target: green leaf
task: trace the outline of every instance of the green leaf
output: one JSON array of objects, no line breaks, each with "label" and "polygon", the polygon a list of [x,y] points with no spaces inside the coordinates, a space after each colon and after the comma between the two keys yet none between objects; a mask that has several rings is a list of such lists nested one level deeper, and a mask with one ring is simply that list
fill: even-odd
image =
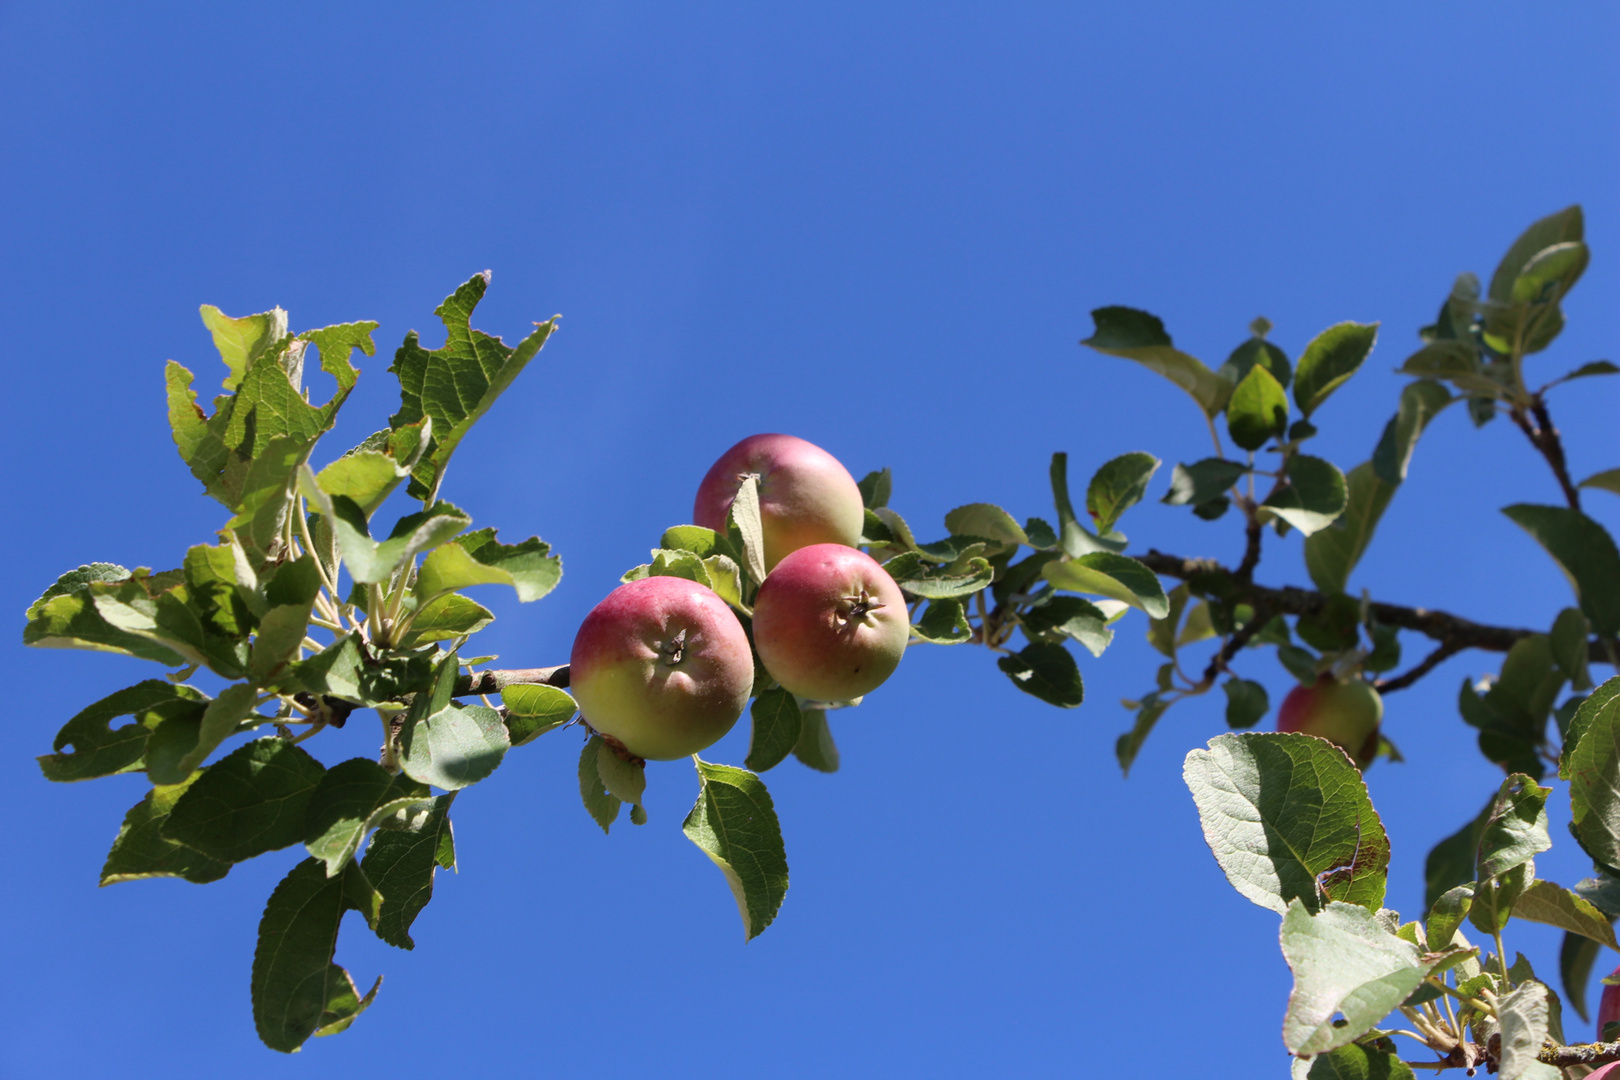
[{"label": "green leaf", "polygon": [[826,773],[838,772],[840,761],[839,753],[831,735],[823,710],[802,710],[800,735],[793,751],[795,757],[810,768]]},{"label": "green leaf", "polygon": [[1620,675],[1598,686],[1582,703],[1572,721],[1560,767],[1560,776],[1570,782],[1572,829],[1580,843],[1592,857],[1607,866],[1620,866]]},{"label": "green leaf", "polygon": [[382,504],[397,485],[409,475],[409,467],[381,450],[355,450],[327,465],[316,476],[317,485],[331,496],[342,496],[354,502],[368,518]]},{"label": "green leaf", "polygon": [[1303,686],[1313,684],[1318,677],[1318,657],[1308,650],[1289,644],[1284,644],[1277,647],[1277,659]]},{"label": "green leaf", "polygon": [[1252,337],[1235,349],[1217,371],[1218,375],[1235,386],[1241,383],[1255,366],[1263,367],[1285,389],[1292,379],[1292,367],[1286,354],[1281,348],[1260,337]]},{"label": "green leaf", "polygon": [[1584,239],[1584,219],[1580,205],[1573,205],[1534,222],[1519,236],[1500,262],[1491,279],[1488,294],[1490,300],[1499,303],[1510,303],[1513,299],[1514,283],[1532,260],[1540,253],[1557,245]]},{"label": "green leaf", "polygon": [[987,503],[975,503],[957,507],[945,515],[945,524],[952,536],[966,536],[983,538],[1011,544],[1028,544],[1028,537],[1010,514],[999,506]]},{"label": "green leaf", "polygon": [[1189,587],[1184,583],[1172,589],[1168,595],[1168,610],[1163,617],[1151,619],[1146,637],[1151,646],[1163,656],[1173,659],[1177,648],[1177,637],[1182,615],[1190,596]]},{"label": "green leaf", "polygon": [[922,616],[912,627],[913,636],[928,643],[949,645],[965,643],[972,639],[972,630],[961,602],[955,598],[930,601]]},{"label": "green leaf", "polygon": [[163,835],[222,862],[238,862],[303,841],[307,807],[326,770],[300,747],[278,737],[268,737],[245,744],[205,771],[184,793],[171,810]]},{"label": "green leaf", "polygon": [[1415,1072],[1401,1058],[1388,1039],[1382,1039],[1375,1045],[1355,1043],[1339,1047],[1326,1054],[1317,1055],[1310,1063],[1307,1080],[1414,1080]]},{"label": "green leaf", "polygon": [[228,317],[216,306],[204,304],[198,309],[203,322],[211,334],[228,372],[222,384],[226,391],[235,390],[241,381],[250,362],[260,357],[288,334],[288,312],[278,307],[263,313],[237,318]]},{"label": "green leaf", "polygon": [[1161,463],[1159,459],[1143,452],[1131,452],[1111,459],[1098,469],[1091,479],[1087,493],[1087,509],[1099,534],[1108,535],[1125,511],[1145,497],[1147,485]]},{"label": "green leaf", "polygon": [[358,1016],[369,1008],[380,989],[384,977],[379,975],[371,988],[362,998],[359,994],[358,989],[348,971],[338,968],[329,987],[328,1001],[320,1019],[320,1025],[313,1034],[317,1037],[331,1036],[347,1030]]},{"label": "green leaf", "polygon": [[1345,477],[1336,466],[1326,460],[1308,455],[1299,454],[1292,457],[1288,467],[1288,484],[1268,497],[1262,505],[1308,537],[1326,527],[1344,512],[1348,501],[1348,490]]},{"label": "green leaf", "polygon": [[864,506],[868,509],[876,509],[887,505],[892,491],[892,476],[888,467],[881,470],[868,473],[857,485],[862,495]]},{"label": "green leaf", "polygon": [[645,765],[627,759],[604,739],[598,747],[597,771],[605,789],[616,798],[633,806],[642,804],[645,790]]},{"label": "green leaf", "polygon": [[719,867],[732,891],[741,915],[746,939],[752,940],[774,920],[788,889],[788,868],[780,829],[771,798],[762,781],[753,773],[727,766],[707,763],[694,758],[701,783],[700,797],[683,823],[683,833]]},{"label": "green leaf", "polygon": [[1161,320],[1147,312],[1120,306],[1093,309],[1094,334],[1080,343],[1102,353],[1134,360],[1173,382],[1191,395],[1206,416],[1211,419],[1222,411],[1232,393],[1232,384],[1212,371],[1199,360],[1174,348]]},{"label": "green leaf", "polygon": [[751,707],[752,731],[745,766],[756,773],[767,771],[784,760],[798,743],[802,729],[802,713],[793,694],[779,687],[764,691],[758,696]]},{"label": "green leaf", "polygon": [[130,572],[115,564],[97,563],[84,565],[63,575],[27,609],[23,644],[36,647],[77,648],[127,654],[175,668],[187,663],[174,648],[158,639],[133,633],[105,618],[97,602],[97,596],[139,598],[150,606],[146,585],[133,579]]},{"label": "green leaf", "polygon": [[1395,487],[1379,476],[1373,462],[1357,465],[1346,477],[1346,499],[1344,512],[1328,526],[1307,536],[1304,547],[1306,565],[1313,582],[1325,593],[1341,593],[1345,591],[1350,574],[1365,552],[1380,519],[1395,491]]},{"label": "green leaf", "polygon": [[1357,905],[1332,901],[1314,916],[1301,898],[1294,899],[1285,910],[1281,934],[1282,951],[1295,979],[1283,1025],[1284,1043],[1292,1054],[1321,1054],[1355,1041],[1404,1001],[1433,969],[1449,958],[1445,953],[1427,954],[1389,931],[1373,912]]},{"label": "green leaf", "polygon": [[373,891],[358,867],[352,865],[339,877],[328,877],[320,861],[312,858],[299,863],[273,891],[261,920],[252,971],[253,1014],[260,1039],[270,1048],[287,1053],[295,1052],[318,1029],[336,1021],[328,1018],[329,1008],[354,990],[347,972],[332,962],[341,918],[349,909],[365,912]]},{"label": "green leaf", "polygon": [[489,776],[500,764],[510,744],[506,727],[496,710],[482,705],[461,706],[450,704],[428,715],[416,717],[414,707],[402,728],[400,764],[405,773],[418,781],[451,791],[470,786]]},{"label": "green leaf", "polygon": [[1358,770],[1341,750],[1320,738],[1300,734],[1246,733],[1220,735],[1187,755],[1183,775],[1196,803],[1206,841],[1235,889],[1256,904],[1284,913],[1295,899],[1314,911],[1320,899],[1343,900],[1377,911],[1384,897],[1390,845]]},{"label": "green leaf", "polygon": [[607,791],[598,771],[598,757],[600,747],[604,742],[600,736],[593,735],[586,743],[582,751],[578,768],[578,776],[582,800],[587,811],[606,834],[617,817],[622,801]]},{"label": "green leaf", "polygon": [[431,899],[436,868],[455,869],[454,833],[447,813],[457,793],[450,792],[425,801],[426,812],[407,829],[379,829],[373,836],[360,867],[384,897],[375,927],[377,936],[390,945],[407,950],[415,948],[409,930],[416,917]]},{"label": "green leaf", "polygon": [[291,665],[281,681],[284,688],[300,688],[315,695],[330,695],[362,705],[376,705],[414,691],[430,678],[431,661],[423,655],[362,656],[357,636],[351,634],[340,637],[320,653]]},{"label": "green leaf", "polygon": [[1614,949],[1620,949],[1611,920],[1589,902],[1573,892],[1547,880],[1535,880],[1516,901],[1512,913],[1514,917],[1554,926],[1572,933],[1579,934]]},{"label": "green leaf", "polygon": [[1282,437],[1287,429],[1289,408],[1286,394],[1282,385],[1265,366],[1255,364],[1234,391],[1226,413],[1230,435],[1234,443],[1248,451],[1258,450],[1269,440]]},{"label": "green leaf", "polygon": [[148,774],[155,783],[177,783],[198,766],[229,737],[237,732],[242,721],[251,714],[257,694],[256,688],[247,682],[226,687],[216,698],[208,703],[199,719],[195,745],[181,754],[170,773],[154,754],[148,762]]},{"label": "green leaf", "polygon": [[1432,947],[1443,948],[1454,943],[1456,932],[1470,913],[1475,893],[1475,882],[1458,885],[1444,893],[1431,905],[1426,925],[1426,936]]},{"label": "green leaf", "polygon": [[1598,633],[1610,636],[1620,633],[1620,551],[1609,534],[1600,524],[1578,511],[1563,507],[1517,504],[1504,508],[1503,513],[1531,534],[1556,561],[1570,582],[1581,607]]},{"label": "green leaf", "polygon": [[1603,947],[1598,942],[1584,935],[1566,932],[1561,943],[1560,954],[1560,975],[1565,997],[1584,1023],[1591,1021],[1587,1005],[1587,987],[1593,967]]},{"label": "green leaf", "polygon": [[758,477],[750,474],[741,481],[728,513],[728,535],[736,532],[735,546],[739,547],[744,556],[743,566],[755,582],[762,582],[768,569],[766,564],[764,536],[758,493]]},{"label": "green leaf", "polygon": [[1144,696],[1138,705],[1132,729],[1117,738],[1115,747],[1116,757],[1123,774],[1127,777],[1137,755],[1159,720],[1174,700],[1162,699],[1157,691]]},{"label": "green leaf", "polygon": [[1517,865],[1500,875],[1476,884],[1474,898],[1468,913],[1468,920],[1484,934],[1498,934],[1511,917],[1516,901],[1534,880],[1534,863],[1530,861]]},{"label": "green leaf", "polygon": [[883,564],[884,568],[907,593],[929,600],[946,599],[969,596],[990,585],[994,577],[994,570],[986,559],[974,556],[959,573],[924,561],[916,552],[907,552]]},{"label": "green leaf", "polygon": [[1261,683],[1232,676],[1221,686],[1227,697],[1225,718],[1230,729],[1244,729],[1252,727],[1262,719],[1269,709],[1269,698],[1265,688]]},{"label": "green leaf", "polygon": [[181,784],[155,787],[138,803],[127,812],[102,868],[100,878],[101,885],[154,877],[176,877],[200,884],[218,880],[226,875],[231,866],[166,838],[162,830],[175,803],[201,772]]},{"label": "green leaf", "polygon": [[1074,512],[1066,477],[1067,453],[1057,452],[1053,456],[1049,472],[1059,523],[1059,539],[1062,550],[1073,557],[1096,551],[1119,552],[1126,546],[1123,538],[1107,539],[1093,534],[1081,525]]},{"label": "green leaf", "polygon": [[1145,612],[1151,618],[1163,618],[1169,609],[1169,602],[1156,576],[1142,563],[1128,557],[1105,552],[1093,552],[1071,560],[1048,563],[1042,570],[1042,576],[1057,588],[1103,596],[1122,601]]},{"label": "green leaf", "polygon": [[1404,481],[1418,439],[1430,421],[1455,400],[1443,385],[1430,380],[1421,379],[1403,387],[1397,414],[1388,422],[1370,463],[1380,479],[1389,484],[1398,484]]},{"label": "green leaf", "polygon": [[1041,603],[1021,613],[1019,617],[1027,634],[1036,636],[1056,634],[1077,641],[1095,656],[1101,656],[1113,639],[1113,631],[1108,628],[1109,617],[1095,605],[1078,596],[1051,595]]},{"label": "green leaf", "polygon": [[659,546],[663,549],[690,552],[702,558],[726,551],[714,530],[694,525],[681,525],[669,528],[664,533]]},{"label": "green leaf", "polygon": [[1466,825],[1434,846],[1426,857],[1424,909],[1432,909],[1442,896],[1454,888],[1474,880],[1476,859],[1480,837],[1496,805],[1497,796],[1494,792],[1479,813]]},{"label": "green leaf", "polygon": [[383,803],[393,784],[393,775],[376,762],[367,758],[352,758],[339,763],[325,772],[308,800],[303,838],[309,854],[324,863],[328,877],[337,875],[358,850],[373,814]]},{"label": "green leaf", "polygon": [[1308,418],[1340,386],[1358,370],[1375,345],[1379,323],[1363,324],[1344,322],[1329,328],[1317,336],[1306,348],[1299,361],[1293,389],[1295,400],[1301,412]]},{"label": "green leaf", "polygon": [[1225,497],[1227,491],[1249,470],[1248,466],[1221,458],[1207,458],[1190,465],[1178,464],[1173,469],[1170,488],[1161,501],[1165,504],[1203,506]]},{"label": "green leaf", "polygon": [[562,576],[561,558],[550,554],[550,546],[535,536],[514,545],[496,543],[496,529],[477,530],[431,551],[419,571],[415,591],[420,598],[479,584],[503,584],[514,588],[520,601],[529,602],[542,598],[554,588]]},{"label": "green leaf", "polygon": [[1589,657],[1589,622],[1578,609],[1566,608],[1561,611],[1555,620],[1549,639],[1553,659],[1560,672],[1576,691],[1584,691],[1592,687],[1588,665]]},{"label": "green leaf", "polygon": [[1024,528],[1028,543],[1036,549],[1049,550],[1059,546],[1059,538],[1048,522],[1038,517],[1027,518]]},{"label": "green leaf", "polygon": [[1606,490],[1620,496],[1620,467],[1603,471],[1592,475],[1580,482],[1579,487]]},{"label": "green leaf", "polygon": [[446,344],[438,350],[423,350],[415,330],[408,333],[389,370],[397,373],[401,386],[401,408],[390,420],[391,429],[419,422],[425,414],[433,420],[429,447],[413,471],[408,495],[425,500],[436,492],[450,458],[468,431],[488,410],[538,352],[558,325],[556,318],[541,323],[513,350],[500,339],[471,328],[469,318],[490,284],[487,272],[472,277],[434,310],[446,329]]},{"label": "green leaf", "polygon": [[1554,1078],[1561,1076],[1561,1070],[1542,1065],[1537,1059],[1548,1036],[1550,1017],[1549,992],[1543,984],[1532,980],[1523,982],[1496,1003],[1500,1032],[1499,1076],[1506,1080]]},{"label": "green leaf", "polygon": [[1503,874],[1551,848],[1545,804],[1552,789],[1538,786],[1528,775],[1514,774],[1504,780],[1481,831],[1478,846],[1476,873],[1480,881]]},{"label": "green leaf", "polygon": [[[202,717],[208,698],[191,687],[158,680],[147,680],[92,703],[69,720],[58,733],[52,746],[56,752],[36,758],[46,779],[57,782],[84,780],[136,770],[141,766],[149,735],[162,721],[173,716]],[[110,721],[122,716],[131,716],[134,722],[113,728]]]},{"label": "green leaf", "polygon": [[459,594],[443,594],[420,609],[410,623],[410,633],[400,644],[402,648],[409,649],[434,642],[449,640],[475,633],[494,621],[494,615],[481,605]]},{"label": "green leaf", "polygon": [[505,720],[512,747],[521,746],[533,741],[541,735],[568,722],[577,710],[577,703],[566,691],[553,686],[529,684],[514,684],[502,689],[501,694],[507,713]]},{"label": "green leaf", "polygon": [[1049,704],[1065,708],[1079,707],[1083,700],[1083,685],[1080,673],[1073,657],[1063,645],[1054,643],[1036,642],[1028,645],[1017,654],[1000,656],[996,664],[1013,682],[1015,686]]}]

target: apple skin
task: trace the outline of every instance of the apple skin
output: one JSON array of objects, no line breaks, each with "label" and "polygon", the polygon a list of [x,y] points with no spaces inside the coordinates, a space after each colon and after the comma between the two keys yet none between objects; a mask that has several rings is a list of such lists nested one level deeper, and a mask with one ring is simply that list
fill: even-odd
[{"label": "apple skin", "polygon": [[728,515],[741,477],[757,473],[767,572],[791,552],[816,543],[835,543],[853,547],[859,543],[864,523],[864,505],[860,490],[848,470],[827,451],[798,437],[782,434],[760,434],[747,437],[726,451],[704,476],[694,502],[693,523],[725,534]]},{"label": "apple skin", "polygon": [[570,688],[589,726],[618,740],[632,755],[651,760],[673,760],[702,751],[726,734],[740,717],[752,692],[754,665],[747,636],[731,608],[709,588],[684,578],[658,576],[632,581],[617,588],[587,615],[576,635],[570,658]]},{"label": "apple skin", "polygon": [[[1596,1018],[1596,1036],[1601,1040],[1603,1030],[1606,1024],[1620,1021],[1620,985],[1603,985],[1602,992]],[[1610,1067],[1620,1077],[1620,1062]],[[1611,974],[1610,978],[1620,977],[1620,966]],[[1597,1076],[1602,1070],[1590,1075]]]},{"label": "apple skin", "polygon": [[1278,731],[1317,735],[1334,743],[1346,751],[1359,768],[1365,769],[1376,755],[1378,744],[1378,731],[1383,712],[1381,697],[1371,685],[1359,677],[1341,682],[1325,674],[1312,686],[1296,686],[1285,698],[1278,712]]},{"label": "apple skin", "polygon": [[900,589],[891,576],[868,554],[840,544],[826,543],[801,548],[786,556],[761,584],[755,603],[753,619],[754,642],[762,664],[779,684],[799,698],[828,702],[845,701],[860,697],[883,683],[898,666],[910,636],[909,612]]}]

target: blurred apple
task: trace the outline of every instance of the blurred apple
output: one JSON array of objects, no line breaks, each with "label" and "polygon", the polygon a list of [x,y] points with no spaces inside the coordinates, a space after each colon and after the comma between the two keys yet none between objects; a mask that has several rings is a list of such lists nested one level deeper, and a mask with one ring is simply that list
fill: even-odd
[{"label": "blurred apple", "polygon": [[1365,768],[1377,754],[1378,732],[1383,712],[1382,700],[1376,690],[1361,677],[1340,681],[1324,674],[1312,686],[1298,686],[1285,697],[1278,714],[1278,731],[1297,732],[1320,736],[1343,748],[1360,768]]}]

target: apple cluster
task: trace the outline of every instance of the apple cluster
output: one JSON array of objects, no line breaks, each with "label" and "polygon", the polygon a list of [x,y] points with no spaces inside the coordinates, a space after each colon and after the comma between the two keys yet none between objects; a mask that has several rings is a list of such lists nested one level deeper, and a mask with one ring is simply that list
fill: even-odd
[{"label": "apple cluster", "polygon": [[720,457],[700,483],[692,512],[694,523],[725,537],[740,486],[752,477],[756,482],[766,575],[752,599],[752,639],[734,608],[706,585],[683,577],[649,576],[621,585],[589,613],[577,633],[571,655],[570,685],[586,723],[636,758],[671,760],[697,753],[723,737],[739,719],[755,689],[755,656],[773,681],[802,700],[831,703],[856,700],[882,684],[897,667],[910,636],[909,611],[898,584],[874,559],[859,549],[866,512],[858,485],[843,464],[820,447],[788,434],[760,434],[742,440]]}]

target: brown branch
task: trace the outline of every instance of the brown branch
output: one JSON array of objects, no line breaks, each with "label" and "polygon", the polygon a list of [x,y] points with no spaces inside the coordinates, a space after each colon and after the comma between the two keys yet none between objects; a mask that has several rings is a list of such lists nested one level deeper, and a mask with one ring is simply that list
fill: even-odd
[{"label": "brown branch", "polygon": [[[1240,580],[1235,572],[1211,560],[1189,559],[1152,550],[1136,558],[1156,574],[1186,581],[1195,594],[1229,603],[1244,602],[1275,615],[1311,615],[1320,611],[1327,602],[1327,594],[1294,586],[1270,587]],[[1506,653],[1516,642],[1541,631],[1481,624],[1443,611],[1378,602],[1370,603],[1370,614],[1382,624],[1420,633],[1457,651],[1472,649]],[[1589,660],[1606,665],[1610,660],[1599,639],[1589,642]]]},{"label": "brown branch", "polygon": [[1542,1063],[1556,1066],[1585,1065],[1599,1065],[1620,1061],[1620,1041],[1557,1046],[1545,1045],[1536,1058]]},{"label": "brown branch", "polygon": [[526,669],[488,670],[459,677],[453,691],[454,696],[495,693],[511,685],[547,685],[566,689],[569,685],[569,666],[565,664],[551,667]]},{"label": "brown branch", "polygon": [[1425,658],[1425,659],[1408,671],[1399,676],[1377,680],[1374,684],[1376,689],[1385,694],[1407,688],[1417,682],[1445,660],[1461,651],[1463,647],[1450,642],[1443,642]]},{"label": "brown branch", "polygon": [[[1528,416],[1523,406],[1516,404],[1509,409],[1509,416],[1548,463],[1559,483],[1569,507],[1577,511],[1581,510],[1579,493],[1569,474],[1560,436],[1550,417],[1545,401],[1537,394],[1531,396]],[[1535,422],[1531,422],[1532,414]]]}]

